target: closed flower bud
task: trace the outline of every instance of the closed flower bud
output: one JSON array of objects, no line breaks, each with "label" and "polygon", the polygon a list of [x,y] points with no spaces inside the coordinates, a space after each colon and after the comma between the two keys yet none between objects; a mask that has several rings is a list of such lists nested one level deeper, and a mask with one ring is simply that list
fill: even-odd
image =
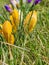
[{"label": "closed flower bud", "polygon": [[10,6],[9,5],[5,5],[5,9],[9,12],[12,12],[12,10]]},{"label": "closed flower bud", "polygon": [[14,9],[12,13],[13,18],[17,20],[19,20],[19,14],[18,10]]},{"label": "closed flower bud", "polygon": [[10,22],[9,21],[5,21],[3,24],[3,33],[10,35],[12,32],[12,26]]},{"label": "closed flower bud", "polygon": [[12,18],[11,22],[13,19],[13,23],[12,21],[13,25],[15,25],[17,30],[19,23],[19,14],[18,10],[14,9],[11,15],[12,17],[10,18]]},{"label": "closed flower bud", "polygon": [[29,24],[29,32],[33,31],[34,28],[37,22],[37,12],[35,11],[33,11],[33,14]]},{"label": "closed flower bud", "polygon": [[[32,14],[32,11],[28,13],[24,21],[24,30],[27,30],[30,32],[33,30],[37,21],[37,12],[35,11],[34,10]],[[26,28],[27,28],[28,29],[26,29]]]}]

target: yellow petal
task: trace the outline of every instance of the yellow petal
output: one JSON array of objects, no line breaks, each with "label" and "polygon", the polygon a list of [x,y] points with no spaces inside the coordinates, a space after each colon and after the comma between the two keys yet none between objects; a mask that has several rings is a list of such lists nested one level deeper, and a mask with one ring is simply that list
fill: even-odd
[{"label": "yellow petal", "polygon": [[24,27],[26,27],[26,25],[27,25],[32,14],[32,11],[28,13],[24,21]]}]

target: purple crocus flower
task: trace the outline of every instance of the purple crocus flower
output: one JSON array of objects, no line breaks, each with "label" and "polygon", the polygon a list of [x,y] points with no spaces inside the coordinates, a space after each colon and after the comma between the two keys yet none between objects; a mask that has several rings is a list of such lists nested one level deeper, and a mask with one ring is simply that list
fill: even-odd
[{"label": "purple crocus flower", "polygon": [[35,0],[33,4],[34,5],[35,5],[41,2],[41,0]]},{"label": "purple crocus flower", "polygon": [[12,10],[9,5],[5,5],[5,9],[9,12],[13,11]]}]

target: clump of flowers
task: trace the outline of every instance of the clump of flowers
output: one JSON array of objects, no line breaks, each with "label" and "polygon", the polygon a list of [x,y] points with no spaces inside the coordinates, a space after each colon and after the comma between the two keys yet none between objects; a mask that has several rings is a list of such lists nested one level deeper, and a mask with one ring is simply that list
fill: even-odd
[{"label": "clump of flowers", "polygon": [[[10,0],[11,4],[10,5],[5,5],[4,7],[5,7],[5,8],[8,12],[9,13],[9,20],[7,19],[7,20],[6,19],[4,23],[2,23],[2,26],[1,26],[1,24],[0,24],[0,27],[2,27],[2,30],[0,30],[0,34],[2,32],[3,36],[4,36],[7,42],[11,43],[11,44],[14,44],[15,41],[18,41],[16,40],[15,35],[17,36],[17,34],[20,39],[19,40],[22,38],[23,41],[24,41],[26,35],[30,34],[33,30],[37,22],[37,11],[36,10],[33,10],[33,7],[37,4],[41,2],[41,0],[34,0],[34,2],[32,0],[26,0],[24,1],[24,0],[21,0],[19,1],[19,0]],[[31,9],[32,6],[32,9]],[[31,4],[29,5],[29,4]],[[30,6],[30,5],[32,5]],[[27,8],[29,8],[27,9]],[[23,38],[24,37],[24,39]],[[26,4],[27,4],[27,5]]]}]

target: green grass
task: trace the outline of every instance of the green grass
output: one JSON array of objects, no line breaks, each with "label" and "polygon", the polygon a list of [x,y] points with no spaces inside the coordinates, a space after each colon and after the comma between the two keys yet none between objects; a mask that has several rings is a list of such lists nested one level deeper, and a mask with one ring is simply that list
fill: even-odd
[{"label": "green grass", "polygon": [[[35,6],[35,8],[38,11],[38,21],[36,26],[32,34],[31,39],[30,39],[29,43],[26,44],[25,48],[26,48],[30,50],[30,52],[25,51],[25,54],[26,54],[24,58],[24,62],[23,65],[49,65],[49,4],[48,4],[49,0],[42,0],[42,3],[36,6]],[[17,65],[19,65],[21,59],[21,53],[20,52],[22,52],[22,50],[18,49],[15,48],[14,46],[13,48],[11,47],[12,48],[12,54],[13,54],[14,59],[10,61],[8,58],[6,58],[6,63],[9,63],[9,65],[14,65],[14,64],[12,64],[13,61],[15,63],[15,65],[17,64]],[[0,2],[1,4],[0,4],[0,12],[2,12],[2,7],[5,4],[8,3],[8,0],[0,0]],[[7,55],[8,54],[8,49],[5,50],[5,48],[4,49],[5,51],[3,51],[4,53],[3,53],[3,57],[4,57],[4,54]],[[16,60],[15,56],[17,57],[18,60]],[[6,45],[5,47],[7,48],[8,46]],[[18,62],[18,64],[16,63],[16,61]],[[1,55],[2,53],[0,53]],[[1,52],[1,49],[0,49]],[[16,51],[16,50],[18,50]],[[17,51],[19,51],[17,52]],[[16,55],[16,54],[18,54]],[[5,1],[6,1],[6,2]],[[3,3],[4,3],[4,4]],[[7,52],[6,52],[7,51]],[[5,53],[6,52],[6,53]],[[7,54],[6,53],[7,53]],[[20,53],[20,54],[19,53]]]},{"label": "green grass", "polygon": [[4,5],[9,3],[9,0],[3,0],[5,1],[1,0],[0,1],[0,14],[2,10],[2,8]]}]

